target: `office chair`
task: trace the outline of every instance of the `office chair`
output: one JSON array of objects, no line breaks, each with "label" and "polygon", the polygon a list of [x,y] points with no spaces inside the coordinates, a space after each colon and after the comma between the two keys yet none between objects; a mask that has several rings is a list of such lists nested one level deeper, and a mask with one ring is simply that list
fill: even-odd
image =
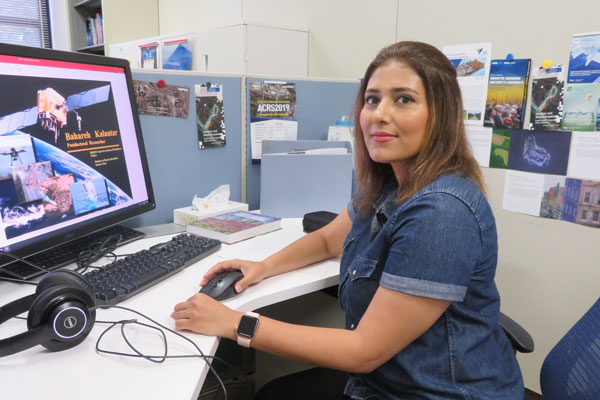
[{"label": "office chair", "polygon": [[520,325],[505,314],[500,311],[499,322],[510,342],[515,352],[530,353],[534,351],[534,341],[530,334]]},{"label": "office chair", "polygon": [[552,349],[543,362],[540,375],[540,385],[544,400],[600,400],[600,297],[583,316]]}]

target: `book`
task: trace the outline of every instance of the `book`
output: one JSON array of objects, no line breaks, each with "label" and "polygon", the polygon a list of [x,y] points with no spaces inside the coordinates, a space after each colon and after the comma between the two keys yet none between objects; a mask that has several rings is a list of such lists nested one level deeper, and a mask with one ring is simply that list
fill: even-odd
[{"label": "book", "polygon": [[86,20],[86,40],[87,46],[92,46],[93,44],[93,38],[91,26],[91,18],[88,16]]},{"label": "book", "polygon": [[531,59],[515,59],[510,61],[506,60],[492,60],[490,69],[489,82],[487,94],[486,109],[484,120],[484,126],[496,128],[522,129],[524,119]]},{"label": "book", "polygon": [[191,223],[186,226],[187,232],[198,235],[219,240],[224,243],[230,244],[279,229],[280,230],[281,218],[269,216],[247,211],[235,211],[198,220]]},{"label": "book", "polygon": [[96,25],[98,40],[97,44],[103,44],[104,42],[103,32],[102,21],[102,16],[100,13],[96,13]]}]

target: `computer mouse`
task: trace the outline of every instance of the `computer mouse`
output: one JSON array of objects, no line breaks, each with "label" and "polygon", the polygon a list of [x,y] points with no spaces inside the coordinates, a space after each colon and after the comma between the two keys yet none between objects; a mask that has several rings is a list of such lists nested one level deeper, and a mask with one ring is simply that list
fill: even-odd
[{"label": "computer mouse", "polygon": [[238,270],[228,270],[220,273],[207,282],[207,284],[203,286],[199,292],[207,295],[219,301],[225,301],[239,294],[235,290],[235,285],[239,280],[243,278],[243,273]]}]

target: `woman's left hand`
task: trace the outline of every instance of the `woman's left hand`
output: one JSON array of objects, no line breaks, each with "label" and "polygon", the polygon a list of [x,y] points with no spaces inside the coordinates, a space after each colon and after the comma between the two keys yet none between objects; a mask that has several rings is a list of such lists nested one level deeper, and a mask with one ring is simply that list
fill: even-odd
[{"label": "woman's left hand", "polygon": [[217,336],[236,340],[237,336],[236,331],[242,313],[232,310],[223,304],[204,294],[197,293],[186,301],[176,305],[171,316],[175,321],[176,328],[188,330],[207,335],[213,336]]}]

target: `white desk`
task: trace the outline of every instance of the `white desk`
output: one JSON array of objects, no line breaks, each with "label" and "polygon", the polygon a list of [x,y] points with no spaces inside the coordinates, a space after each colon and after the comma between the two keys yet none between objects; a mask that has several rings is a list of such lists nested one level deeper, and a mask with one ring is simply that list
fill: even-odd
[{"label": "white desk", "polygon": [[[95,350],[96,340],[108,325],[96,323],[83,343],[67,351],[51,352],[40,346],[0,359],[0,397],[7,400],[22,399],[59,399],[63,400],[98,399],[104,400],[117,399],[196,399],[209,369],[201,358],[169,359],[160,365],[143,359],[99,354]],[[286,219],[282,221],[283,229],[231,245],[223,244],[221,250],[182,271],[170,278],[120,304],[145,314],[173,330],[174,324],[170,316],[175,304],[188,298],[199,290],[199,283],[204,272],[217,262],[234,257],[259,261],[303,235],[300,219]],[[245,290],[241,295],[226,302],[229,307],[242,311],[252,310],[337,284],[339,271],[339,260],[331,260],[266,280]],[[163,353],[161,338],[157,332],[133,325],[127,329],[128,337],[141,352],[158,356]],[[33,292],[34,286],[0,282],[0,305]],[[187,332],[181,332],[196,343],[206,355],[214,355],[218,345],[218,338]],[[131,352],[117,327],[103,338],[102,347],[114,351]],[[198,353],[191,344],[167,332],[169,355]],[[116,254],[133,252],[170,239],[169,235],[139,240],[118,248]],[[108,321],[137,318],[142,322],[149,322],[121,309],[97,310],[96,319]],[[5,338],[26,330],[26,320],[12,319],[0,325],[0,338]]]}]

